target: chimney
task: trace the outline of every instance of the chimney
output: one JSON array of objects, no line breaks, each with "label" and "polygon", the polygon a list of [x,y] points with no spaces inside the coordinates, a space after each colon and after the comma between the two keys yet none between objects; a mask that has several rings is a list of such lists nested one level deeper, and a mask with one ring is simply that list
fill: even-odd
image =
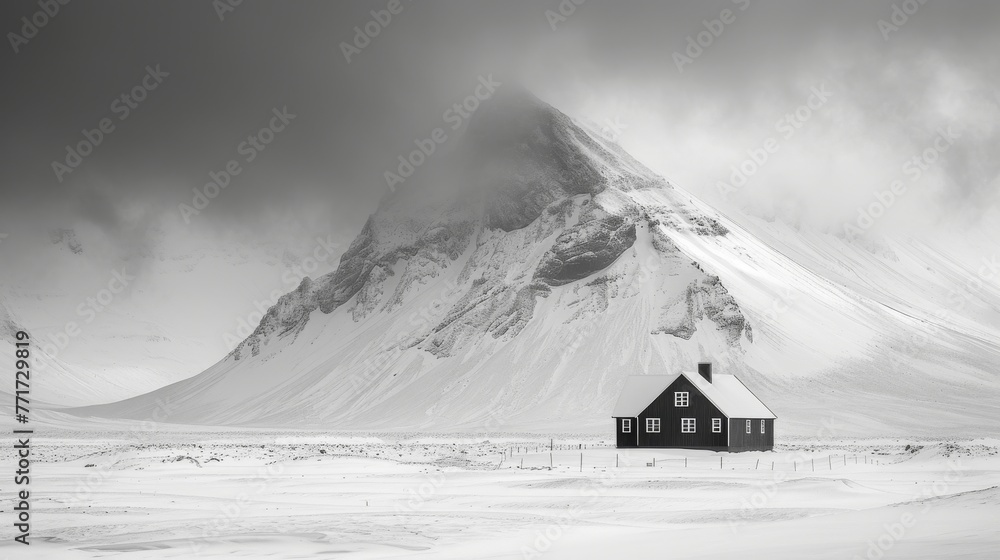
[{"label": "chimney", "polygon": [[698,373],[705,379],[710,383],[712,383],[712,362],[699,362],[698,367]]}]

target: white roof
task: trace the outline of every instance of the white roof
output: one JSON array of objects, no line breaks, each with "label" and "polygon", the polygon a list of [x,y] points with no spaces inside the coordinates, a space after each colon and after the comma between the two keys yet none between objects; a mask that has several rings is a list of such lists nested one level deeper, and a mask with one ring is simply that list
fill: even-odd
[{"label": "white roof", "polygon": [[646,375],[628,376],[618,401],[612,413],[612,417],[636,417],[678,378],[681,374],[688,380],[725,415],[730,418],[752,418],[773,419],[777,417],[734,375],[713,374],[711,384],[697,373],[684,372],[672,375]]}]

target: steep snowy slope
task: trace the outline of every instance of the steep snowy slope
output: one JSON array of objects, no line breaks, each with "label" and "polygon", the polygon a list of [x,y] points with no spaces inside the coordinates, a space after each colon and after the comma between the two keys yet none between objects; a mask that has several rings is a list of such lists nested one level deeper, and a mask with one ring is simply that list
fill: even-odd
[{"label": "steep snowy slope", "polygon": [[0,293],[0,340],[8,342],[14,340],[15,335],[21,328],[6,304],[4,295]]},{"label": "steep snowy slope", "polygon": [[[16,314],[12,312],[7,303],[8,297],[4,289],[0,286],[0,363],[4,364],[4,368],[13,368],[20,359],[16,354],[17,333],[24,330],[23,323]],[[9,386],[0,387],[0,409],[4,414],[6,419],[12,423],[15,400],[14,396],[15,384],[15,375],[11,369]],[[39,377],[32,369],[35,363],[36,350],[29,345],[29,382],[34,383],[38,381]],[[29,396],[30,403],[29,409],[35,405],[50,406],[54,403],[39,397],[37,392]],[[51,364],[52,369],[57,375],[69,378],[65,364],[55,360]],[[73,387],[68,390],[80,390],[80,387]],[[29,344],[34,343],[29,337]],[[61,404],[57,401],[53,404]]]},{"label": "steep snowy slope", "polygon": [[[436,156],[379,206],[332,274],[305,281],[270,310],[255,331],[226,358],[199,375],[145,395],[106,406],[77,409],[75,414],[144,419],[157,413],[177,422],[334,427],[340,429],[565,429],[607,429],[609,412],[626,375],[676,372],[706,358],[742,378],[777,413],[784,433],[937,432],[961,429],[995,430],[1000,423],[995,403],[1000,389],[993,367],[1000,357],[996,324],[983,314],[976,320],[930,315],[934,304],[899,304],[948,291],[938,279],[908,273],[932,256],[910,245],[898,247],[908,261],[897,273],[891,255],[845,240],[806,237],[732,221],[656,175],[619,149],[552,108],[520,92],[508,92],[486,102],[474,116],[458,147]],[[911,349],[904,342],[931,324],[936,332]],[[947,275],[965,274],[959,267],[948,267]],[[997,300],[979,298],[980,308]]]}]

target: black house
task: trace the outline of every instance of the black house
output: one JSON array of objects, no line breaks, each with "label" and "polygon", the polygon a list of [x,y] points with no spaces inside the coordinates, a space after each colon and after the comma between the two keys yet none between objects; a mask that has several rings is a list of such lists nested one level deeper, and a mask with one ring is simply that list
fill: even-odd
[{"label": "black house", "polygon": [[773,448],[775,415],[740,381],[733,375],[712,375],[712,363],[698,363],[698,373],[683,372],[673,375],[641,375],[628,377],[612,415],[616,421],[617,448],[647,447],[704,449],[719,451],[768,451]]}]

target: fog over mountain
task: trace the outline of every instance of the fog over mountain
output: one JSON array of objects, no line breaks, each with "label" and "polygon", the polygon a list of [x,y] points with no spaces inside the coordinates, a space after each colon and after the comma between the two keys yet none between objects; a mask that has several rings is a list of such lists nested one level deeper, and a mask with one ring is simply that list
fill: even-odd
[{"label": "fog over mountain", "polygon": [[[6,82],[19,84],[3,91],[4,134],[0,172],[5,230],[15,229],[18,219],[62,228],[77,220],[93,223],[121,242],[125,254],[151,241],[137,224],[167,220],[172,227],[187,227],[177,209],[230,160],[246,138],[268,124],[272,109],[285,107],[298,116],[197,219],[196,227],[244,226],[263,238],[272,238],[270,213],[278,209],[316,216],[318,228],[356,230],[386,190],[383,174],[442,121],[443,111],[473,92],[480,74],[523,85],[571,116],[591,120],[648,166],[714,204],[728,204],[799,224],[837,231],[897,178],[906,182],[909,191],[875,228],[903,232],[978,222],[996,204],[998,130],[996,4],[984,1],[950,5],[922,4],[909,16],[891,1],[840,3],[730,1],[673,3],[633,2],[623,11],[615,3],[590,0],[578,6],[570,2],[404,2],[384,26],[372,18],[386,3],[297,2],[291,5],[245,2],[230,10],[199,2],[107,2],[85,9],[63,8],[32,37],[0,52]],[[60,182],[51,167],[106,117],[115,129]],[[771,136],[781,145],[734,195],[722,197],[719,185]],[[954,145],[918,177],[903,172],[906,162],[931,147],[942,126],[963,130]],[[24,20],[39,9],[34,2],[8,2],[1,8],[6,31],[23,36]],[[142,84],[148,66],[168,74],[131,109],[120,98]],[[830,93],[812,111],[799,111],[792,130],[777,123],[809,102],[817,87]],[[366,27],[375,37],[359,37]]]}]

